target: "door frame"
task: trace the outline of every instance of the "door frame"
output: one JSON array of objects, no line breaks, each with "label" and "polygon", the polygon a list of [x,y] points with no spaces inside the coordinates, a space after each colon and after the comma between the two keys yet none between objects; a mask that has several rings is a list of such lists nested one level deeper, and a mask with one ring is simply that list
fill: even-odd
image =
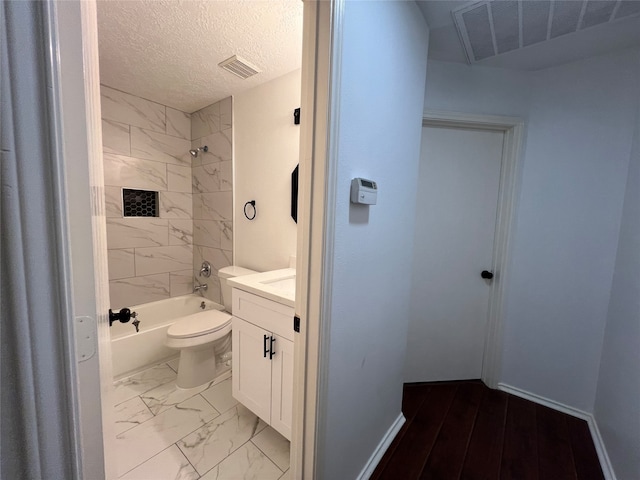
[{"label": "door frame", "polygon": [[57,100],[50,113],[63,153],[55,158],[63,174],[53,180],[67,202],[60,209],[68,219],[69,241],[67,247],[70,252],[71,275],[67,285],[71,293],[73,308],[73,317],[66,319],[75,335],[75,350],[86,352],[77,356],[77,368],[74,377],[67,380],[79,390],[72,421],[79,450],[80,478],[115,478],[114,447],[112,440],[115,436],[110,405],[112,390],[104,378],[111,378],[111,358],[110,337],[107,313],[109,303],[103,168],[98,59],[97,12],[95,1],[59,2],[55,0],[48,0],[44,20],[50,27],[51,74],[54,80],[52,87]]},{"label": "door frame", "polygon": [[[84,299],[88,311],[83,318],[91,320],[96,355],[91,356],[92,374],[69,379],[70,383],[79,384],[79,397],[74,409],[79,421],[70,420],[75,429],[83,478],[115,478],[110,422],[109,389],[104,390],[105,378],[111,379],[109,329],[107,321],[108,292],[101,121],[97,19],[96,0],[87,0],[59,3],[54,0],[46,0],[54,7],[45,18],[62,34],[51,48],[55,59],[50,68],[70,95],[63,95],[53,114],[58,125],[68,127],[63,135],[66,155],[59,160],[66,167],[67,177],[57,179],[57,186],[67,193],[67,211],[71,213],[74,205],[86,205],[89,209],[73,217],[78,228],[71,228],[71,255],[79,259],[92,258],[92,262],[80,261],[73,263],[74,274],[96,290],[88,294],[78,285],[71,285],[75,299]],[[318,397],[326,382],[327,353],[320,342],[330,325],[322,320],[328,301],[323,295],[332,279],[325,274],[325,257],[331,235],[325,230],[333,217],[333,209],[326,209],[326,201],[336,196],[331,181],[329,132],[336,117],[335,96],[329,93],[340,73],[331,68],[341,49],[340,37],[344,0],[304,0],[302,92],[302,120],[300,162],[300,204],[301,220],[298,224],[296,312],[300,313],[302,328],[295,346],[294,382],[299,382],[294,397],[291,466],[292,478],[314,478],[319,410]]]},{"label": "door frame", "polygon": [[494,280],[490,286],[488,315],[485,332],[481,379],[490,388],[497,388],[501,375],[502,350],[506,294],[510,270],[510,261],[513,239],[513,234],[521,181],[522,149],[524,142],[525,122],[518,117],[473,114],[443,111],[427,110],[423,116],[422,127],[428,126],[458,128],[468,128],[476,130],[499,131],[503,132],[504,136],[500,174],[496,226],[493,249],[493,262],[491,267],[494,274]]},{"label": "door frame", "polygon": [[301,329],[294,346],[294,392],[292,437],[291,466],[292,479],[313,479],[319,476],[316,459],[321,453],[322,446],[317,439],[322,436],[323,424],[321,420],[326,413],[326,406],[320,401],[326,391],[328,374],[328,351],[326,344],[330,330],[330,296],[332,279],[331,268],[333,252],[337,158],[335,154],[339,112],[339,96],[344,0],[303,0],[304,7],[299,190],[297,241],[295,314],[300,318]]}]

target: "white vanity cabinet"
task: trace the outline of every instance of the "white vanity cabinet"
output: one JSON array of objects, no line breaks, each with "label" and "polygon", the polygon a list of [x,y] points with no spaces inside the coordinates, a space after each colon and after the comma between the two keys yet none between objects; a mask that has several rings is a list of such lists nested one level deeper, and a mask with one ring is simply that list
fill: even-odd
[{"label": "white vanity cabinet", "polygon": [[232,391],[235,398],[289,440],[291,436],[291,430],[293,395],[293,321],[294,311],[292,307],[234,288],[232,295],[233,322],[232,327],[232,353],[233,357]]}]

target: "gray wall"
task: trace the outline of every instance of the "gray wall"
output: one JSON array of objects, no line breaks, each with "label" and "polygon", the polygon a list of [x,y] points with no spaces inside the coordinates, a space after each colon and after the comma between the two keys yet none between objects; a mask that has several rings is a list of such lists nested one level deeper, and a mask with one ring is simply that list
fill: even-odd
[{"label": "gray wall", "polygon": [[[358,476],[383,437],[401,413],[402,383],[408,321],[415,204],[428,38],[428,30],[415,2],[346,2],[344,16],[344,38],[339,102],[340,122],[337,135],[338,149],[337,192],[330,337],[327,341],[329,359],[327,396],[318,402],[326,407],[320,421],[324,426],[319,442],[320,454],[317,458],[321,479],[352,479]],[[357,176],[374,179],[379,185],[378,204],[370,207],[354,206],[349,203],[350,180]]]},{"label": "gray wall", "polygon": [[462,113],[507,115],[527,118],[530,110],[532,82],[530,73],[496,68],[492,68],[429,60],[425,96],[425,110],[439,110]]},{"label": "gray wall", "polygon": [[590,59],[534,73],[520,196],[518,208],[505,322],[502,382],[587,412],[593,412],[598,371],[619,233],[627,171],[636,117],[636,98],[639,81],[635,50]]},{"label": "gray wall", "polygon": [[[640,376],[638,370],[640,363],[640,179],[640,122],[636,121],[636,130],[627,183],[619,242],[601,360],[594,414],[618,480],[640,478]],[[640,56],[637,64],[640,69]],[[640,119],[640,108],[637,115]]]}]

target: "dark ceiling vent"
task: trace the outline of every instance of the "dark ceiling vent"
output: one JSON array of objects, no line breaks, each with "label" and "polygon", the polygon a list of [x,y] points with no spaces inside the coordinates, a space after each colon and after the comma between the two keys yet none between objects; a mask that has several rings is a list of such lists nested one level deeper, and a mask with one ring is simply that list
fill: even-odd
[{"label": "dark ceiling vent", "polygon": [[473,63],[478,61],[594,26],[640,14],[640,0],[483,0],[453,10],[452,14],[469,63]]}]

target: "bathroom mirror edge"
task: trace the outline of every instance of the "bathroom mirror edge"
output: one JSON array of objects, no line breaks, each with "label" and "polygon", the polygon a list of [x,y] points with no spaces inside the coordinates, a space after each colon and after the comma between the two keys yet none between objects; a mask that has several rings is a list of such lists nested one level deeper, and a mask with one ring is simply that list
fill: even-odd
[{"label": "bathroom mirror edge", "polygon": [[298,183],[299,163],[292,172],[291,177],[291,216],[293,220],[297,223],[298,199]]}]

